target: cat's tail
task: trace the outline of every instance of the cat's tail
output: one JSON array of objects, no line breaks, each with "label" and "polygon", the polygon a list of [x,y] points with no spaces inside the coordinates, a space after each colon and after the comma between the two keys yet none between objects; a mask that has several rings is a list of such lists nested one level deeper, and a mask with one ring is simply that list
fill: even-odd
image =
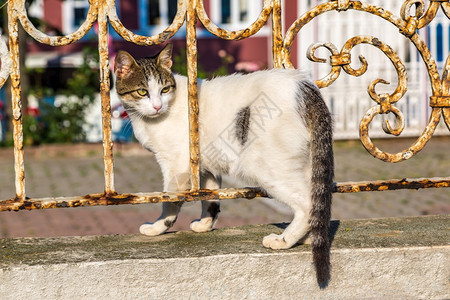
[{"label": "cat's tail", "polygon": [[331,266],[330,263],[330,244],[329,233],[331,214],[331,205],[333,185],[334,169],[334,164],[332,144],[332,120],[331,115],[324,101],[318,88],[313,82],[307,81],[302,81],[299,83],[301,108],[300,114],[302,115],[310,133],[310,151],[312,167],[312,174],[311,179],[312,185],[311,189],[312,207],[310,214],[311,238],[314,265],[315,265],[317,280],[321,288],[326,286],[330,277]]}]

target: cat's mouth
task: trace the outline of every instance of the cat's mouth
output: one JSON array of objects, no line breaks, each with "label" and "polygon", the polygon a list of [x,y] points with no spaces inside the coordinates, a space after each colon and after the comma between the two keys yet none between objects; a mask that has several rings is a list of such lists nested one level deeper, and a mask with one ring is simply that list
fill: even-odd
[{"label": "cat's mouth", "polygon": [[147,114],[147,117],[152,118],[156,118],[164,114],[165,110],[163,111],[164,110],[161,110],[157,111]]}]

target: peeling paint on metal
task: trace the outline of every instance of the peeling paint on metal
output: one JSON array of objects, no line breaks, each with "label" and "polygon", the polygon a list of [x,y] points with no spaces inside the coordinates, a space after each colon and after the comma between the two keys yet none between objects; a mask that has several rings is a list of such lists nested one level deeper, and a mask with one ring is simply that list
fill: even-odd
[{"label": "peeling paint on metal", "polygon": [[[11,80],[14,146],[14,158],[16,195],[12,200],[0,201],[0,211],[98,205],[130,204],[219,199],[267,197],[267,193],[259,189],[236,189],[204,190],[200,188],[199,134],[198,124],[199,112],[197,94],[197,41],[196,30],[199,22],[211,33],[220,38],[228,40],[240,40],[256,34],[271,18],[273,62],[275,68],[294,68],[290,59],[290,49],[297,34],[304,26],[320,15],[333,11],[353,10],[372,14],[391,23],[417,48],[429,74],[431,90],[429,101],[431,108],[431,115],[424,131],[410,147],[397,153],[391,154],[378,149],[369,137],[369,126],[375,116],[393,113],[397,119],[394,127],[385,119],[382,124],[386,133],[398,135],[403,131],[405,119],[402,113],[394,104],[402,99],[406,92],[407,78],[404,64],[391,47],[383,42],[382,38],[369,36],[357,36],[349,39],[340,50],[332,43],[324,42],[311,45],[306,55],[312,62],[329,63],[331,69],[329,74],[315,83],[321,88],[329,86],[340,76],[342,70],[353,76],[360,76],[366,72],[368,63],[364,56],[358,56],[361,66],[357,69],[351,68],[352,58],[350,51],[359,44],[369,44],[379,49],[389,58],[398,75],[397,86],[391,94],[378,94],[375,90],[377,83],[390,84],[385,79],[375,79],[368,87],[368,95],[376,104],[363,115],[360,124],[360,135],[363,145],[372,156],[387,162],[397,162],[411,158],[422,149],[431,138],[442,117],[450,131],[450,56],[447,59],[441,76],[429,49],[417,33],[418,29],[426,27],[435,18],[439,7],[450,19],[450,0],[430,0],[426,5],[424,0],[405,0],[398,16],[382,7],[359,1],[345,0],[330,0],[317,5],[298,18],[283,35],[281,19],[282,11],[282,0],[265,0],[261,13],[251,25],[240,30],[230,31],[219,27],[212,22],[206,12],[202,0],[179,0],[176,15],[172,23],[163,31],[153,36],[136,35],[124,26],[117,15],[116,0],[89,0],[89,9],[86,19],[76,31],[64,36],[50,36],[36,29],[29,19],[23,0],[9,0],[8,5],[9,52],[4,42],[0,40],[0,89],[9,76]],[[79,197],[28,199],[25,193],[24,154],[23,133],[18,40],[18,27],[19,21],[30,36],[41,43],[53,46],[63,46],[79,41],[92,27],[96,21],[99,25],[100,86],[102,108],[105,192]],[[108,22],[122,38],[135,44],[148,46],[164,43],[174,36],[182,26],[186,23],[186,49],[188,65],[188,89],[190,149],[191,191],[181,193],[117,194],[114,189],[113,146],[111,132],[110,77],[107,38]],[[336,183],[334,192],[343,193],[350,192],[449,187],[450,177],[361,182]],[[321,47],[328,49],[331,54],[329,60],[315,56],[315,51]]]}]

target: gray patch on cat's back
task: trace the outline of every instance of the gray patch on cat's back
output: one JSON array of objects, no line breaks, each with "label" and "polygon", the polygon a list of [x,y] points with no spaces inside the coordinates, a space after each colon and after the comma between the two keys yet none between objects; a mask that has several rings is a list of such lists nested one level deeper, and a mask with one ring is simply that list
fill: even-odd
[{"label": "gray patch on cat's back", "polygon": [[238,140],[241,144],[243,146],[247,142],[249,130],[250,120],[250,107],[244,107],[237,113],[236,120],[236,136]]}]

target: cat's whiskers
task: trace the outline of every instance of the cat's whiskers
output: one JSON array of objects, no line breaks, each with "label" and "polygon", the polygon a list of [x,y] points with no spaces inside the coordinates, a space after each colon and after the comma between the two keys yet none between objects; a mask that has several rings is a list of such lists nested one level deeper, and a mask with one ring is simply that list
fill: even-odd
[{"label": "cat's whiskers", "polygon": [[127,119],[123,120],[123,122],[126,122],[125,127],[123,129],[124,134],[128,135],[130,131],[133,132],[132,129],[131,119],[125,120]]},{"label": "cat's whiskers", "polygon": [[146,117],[142,112],[136,111],[131,111],[129,112],[130,118],[134,118],[133,117],[141,121],[143,121]]}]

